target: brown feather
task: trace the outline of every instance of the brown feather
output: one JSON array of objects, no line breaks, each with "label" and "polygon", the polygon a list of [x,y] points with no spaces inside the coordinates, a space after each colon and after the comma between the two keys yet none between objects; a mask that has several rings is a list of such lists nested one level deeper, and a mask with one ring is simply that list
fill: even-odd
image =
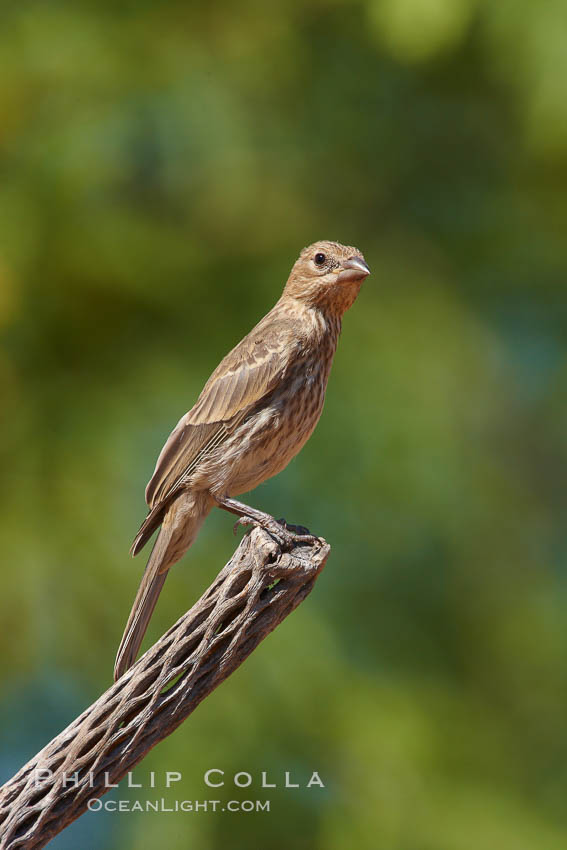
[{"label": "brown feather", "polygon": [[177,489],[183,479],[209,451],[212,446],[217,447],[224,437],[229,436],[246,415],[261,398],[270,393],[283,377],[288,364],[298,345],[293,323],[286,319],[268,323],[269,313],[221,362],[206,384],[195,405],[180,421],[169,437],[158,459],[154,473],[146,489],[146,502],[153,510]]},{"label": "brown feather", "polygon": [[130,553],[133,557],[137,555],[145,545],[162,522],[164,513],[168,503],[164,501],[159,504],[149,512],[139,529],[130,549]]}]

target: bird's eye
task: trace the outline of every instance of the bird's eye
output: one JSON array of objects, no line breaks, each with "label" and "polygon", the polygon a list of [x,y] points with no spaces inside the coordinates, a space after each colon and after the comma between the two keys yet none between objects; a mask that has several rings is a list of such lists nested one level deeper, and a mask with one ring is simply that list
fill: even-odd
[{"label": "bird's eye", "polygon": [[317,253],[315,256],[314,260],[316,264],[320,266],[324,264],[326,257],[324,253]]}]

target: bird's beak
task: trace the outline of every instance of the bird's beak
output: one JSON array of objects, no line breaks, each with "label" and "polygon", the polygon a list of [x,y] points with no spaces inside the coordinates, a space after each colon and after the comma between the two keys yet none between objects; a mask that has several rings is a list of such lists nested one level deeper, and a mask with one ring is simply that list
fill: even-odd
[{"label": "bird's beak", "polygon": [[343,261],[337,279],[340,283],[344,283],[363,279],[370,273],[370,269],[364,259],[360,255],[355,255]]}]

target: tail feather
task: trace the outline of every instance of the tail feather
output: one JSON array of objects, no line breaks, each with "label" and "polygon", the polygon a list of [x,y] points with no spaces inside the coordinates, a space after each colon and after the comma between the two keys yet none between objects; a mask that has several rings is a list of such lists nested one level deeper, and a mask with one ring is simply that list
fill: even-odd
[{"label": "tail feather", "polygon": [[148,625],[169,570],[169,565],[163,570],[163,564],[166,547],[169,542],[169,535],[164,528],[155,543],[146,567],[126,625],[116,658],[114,670],[114,680],[117,681],[133,664],[137,655]]},{"label": "tail feather", "polygon": [[116,658],[114,672],[114,681],[118,680],[134,663],[161,590],[171,566],[178,561],[193,543],[204,520],[212,508],[215,500],[205,491],[195,493],[185,492],[180,495],[169,505],[164,505],[152,510],[143,524],[133,544],[132,553],[136,554],[161,522],[162,527],[154,544],[126,625]]}]

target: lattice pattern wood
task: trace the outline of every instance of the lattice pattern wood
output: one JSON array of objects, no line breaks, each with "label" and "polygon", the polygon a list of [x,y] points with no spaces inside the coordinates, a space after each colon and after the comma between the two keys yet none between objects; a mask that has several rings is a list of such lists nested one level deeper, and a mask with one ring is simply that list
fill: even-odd
[{"label": "lattice pattern wood", "polygon": [[[257,528],[245,536],[234,555],[200,599],[126,674],[42,750],[0,789],[0,849],[7,850],[40,848],[87,809],[88,800],[104,795],[110,783],[117,783],[149,750],[178,727],[203,699],[234,671],[266,636],[308,595],[328,556],[330,548],[322,539],[320,547],[297,546],[290,552],[282,552],[268,533]],[[77,781],[65,785],[64,778],[77,774]]]}]

